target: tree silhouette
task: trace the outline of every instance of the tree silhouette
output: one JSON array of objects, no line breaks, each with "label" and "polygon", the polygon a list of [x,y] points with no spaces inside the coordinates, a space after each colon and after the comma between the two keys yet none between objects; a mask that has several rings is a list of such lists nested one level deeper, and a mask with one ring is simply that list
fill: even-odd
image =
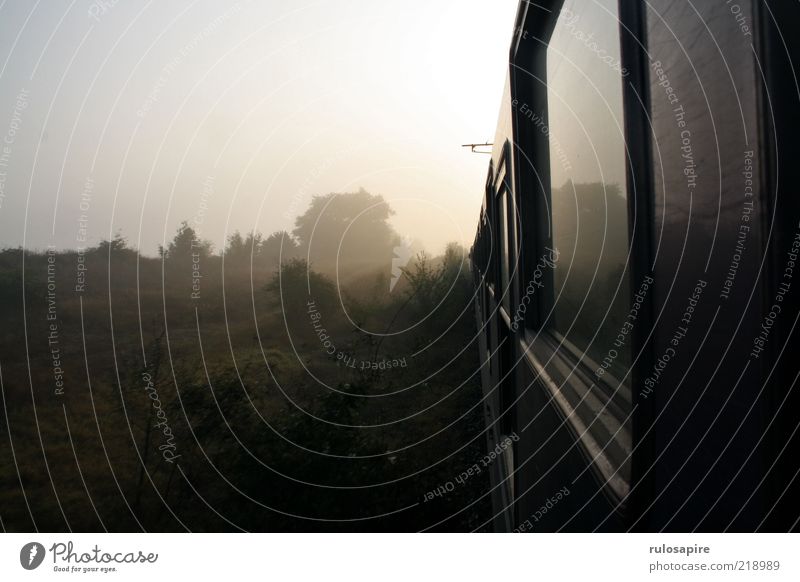
[{"label": "tree silhouette", "polygon": [[334,283],[325,276],[312,270],[307,262],[302,259],[293,259],[281,265],[279,273],[265,286],[275,306],[282,306],[285,312],[293,317],[305,312],[309,301],[314,301],[317,308],[323,310],[330,316],[335,312],[338,305],[338,297]]},{"label": "tree silhouette", "polygon": [[124,251],[133,252],[128,246],[126,239],[118,231],[111,240],[101,240],[98,245],[94,250],[101,255],[116,254]]},{"label": "tree silhouette", "polygon": [[262,234],[255,232],[251,232],[244,238],[239,231],[235,231],[233,234],[229,235],[224,252],[225,265],[227,269],[236,268],[250,268],[252,258],[254,265],[259,265],[258,260],[262,250]]},{"label": "tree silhouette", "polygon": [[261,244],[259,252],[259,258],[262,263],[272,270],[277,269],[281,264],[289,261],[297,257],[298,244],[294,239],[291,234],[286,231],[277,231],[266,238]]},{"label": "tree silhouette", "polygon": [[356,273],[377,268],[389,270],[391,265],[392,249],[399,241],[399,236],[387,221],[395,213],[380,195],[373,195],[363,189],[353,193],[335,193],[314,197],[307,211],[296,219],[296,226],[293,233],[299,243],[301,256],[305,256],[321,272],[333,273],[338,269]]},{"label": "tree silhouette", "polygon": [[166,249],[166,251],[161,250],[161,254],[166,256],[167,259],[186,259],[196,253],[205,258],[211,254],[212,250],[212,244],[208,241],[199,239],[194,229],[190,227],[187,221],[182,221],[178,228],[175,236]]}]

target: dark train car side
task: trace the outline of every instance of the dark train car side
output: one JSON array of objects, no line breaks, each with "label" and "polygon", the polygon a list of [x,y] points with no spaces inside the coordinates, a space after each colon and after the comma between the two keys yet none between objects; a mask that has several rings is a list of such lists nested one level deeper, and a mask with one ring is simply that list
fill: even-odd
[{"label": "dark train car side", "polygon": [[509,71],[471,260],[478,292],[476,306],[490,449],[502,445],[502,462],[495,464],[492,489],[495,529],[525,531],[784,531],[797,529],[798,370],[796,330],[800,273],[794,269],[800,244],[800,214],[796,192],[799,82],[792,62],[800,62],[797,35],[785,28],[800,23],[797,4],[743,0],[736,3],[633,2],[570,0],[520,4],[509,59]]}]

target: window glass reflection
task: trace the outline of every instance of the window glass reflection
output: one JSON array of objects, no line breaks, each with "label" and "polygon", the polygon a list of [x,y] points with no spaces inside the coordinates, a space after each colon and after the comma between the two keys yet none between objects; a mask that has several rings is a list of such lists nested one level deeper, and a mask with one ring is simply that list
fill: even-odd
[{"label": "window glass reflection", "polygon": [[511,246],[510,235],[510,229],[514,226],[509,223],[508,202],[507,190],[503,187],[498,199],[499,213],[500,245],[501,292],[503,295],[502,304],[507,314],[510,315],[511,309],[511,295],[509,286],[510,280],[510,250]]},{"label": "window glass reflection", "polygon": [[621,343],[617,337],[625,322],[630,306],[627,276],[625,267],[628,250],[627,194],[625,185],[626,163],[623,134],[622,82],[627,73],[621,66],[617,0],[567,0],[557,21],[549,47],[547,61],[548,105],[553,245],[560,255],[554,270],[554,309],[550,321],[554,330],[597,364],[605,361],[608,375],[622,379],[630,363],[630,337]]}]

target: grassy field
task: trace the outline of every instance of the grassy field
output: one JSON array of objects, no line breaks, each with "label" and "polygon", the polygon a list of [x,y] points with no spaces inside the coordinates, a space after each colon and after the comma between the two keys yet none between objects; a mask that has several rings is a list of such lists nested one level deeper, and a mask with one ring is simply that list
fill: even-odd
[{"label": "grassy field", "polygon": [[278,258],[249,252],[246,242],[220,256],[205,248],[180,248],[180,234],[160,258],[141,257],[120,239],[80,252],[6,250],[0,253],[0,367],[3,411],[0,420],[0,518],[7,531],[229,531],[357,531],[472,530],[488,518],[488,478],[480,474],[427,502],[424,494],[453,479],[482,458],[484,444],[471,287],[465,257],[455,246],[434,260],[419,256],[410,262],[397,286],[389,293],[389,271],[361,265],[333,276],[317,272],[302,259],[292,258],[279,270]]}]

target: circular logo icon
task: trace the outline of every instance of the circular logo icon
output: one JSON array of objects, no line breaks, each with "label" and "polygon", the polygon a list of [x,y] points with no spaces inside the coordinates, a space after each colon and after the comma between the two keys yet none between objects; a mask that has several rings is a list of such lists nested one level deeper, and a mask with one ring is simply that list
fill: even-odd
[{"label": "circular logo icon", "polygon": [[20,562],[23,568],[27,570],[32,570],[38,567],[43,561],[45,557],[45,549],[42,544],[35,542],[30,542],[23,546],[20,552]]}]

